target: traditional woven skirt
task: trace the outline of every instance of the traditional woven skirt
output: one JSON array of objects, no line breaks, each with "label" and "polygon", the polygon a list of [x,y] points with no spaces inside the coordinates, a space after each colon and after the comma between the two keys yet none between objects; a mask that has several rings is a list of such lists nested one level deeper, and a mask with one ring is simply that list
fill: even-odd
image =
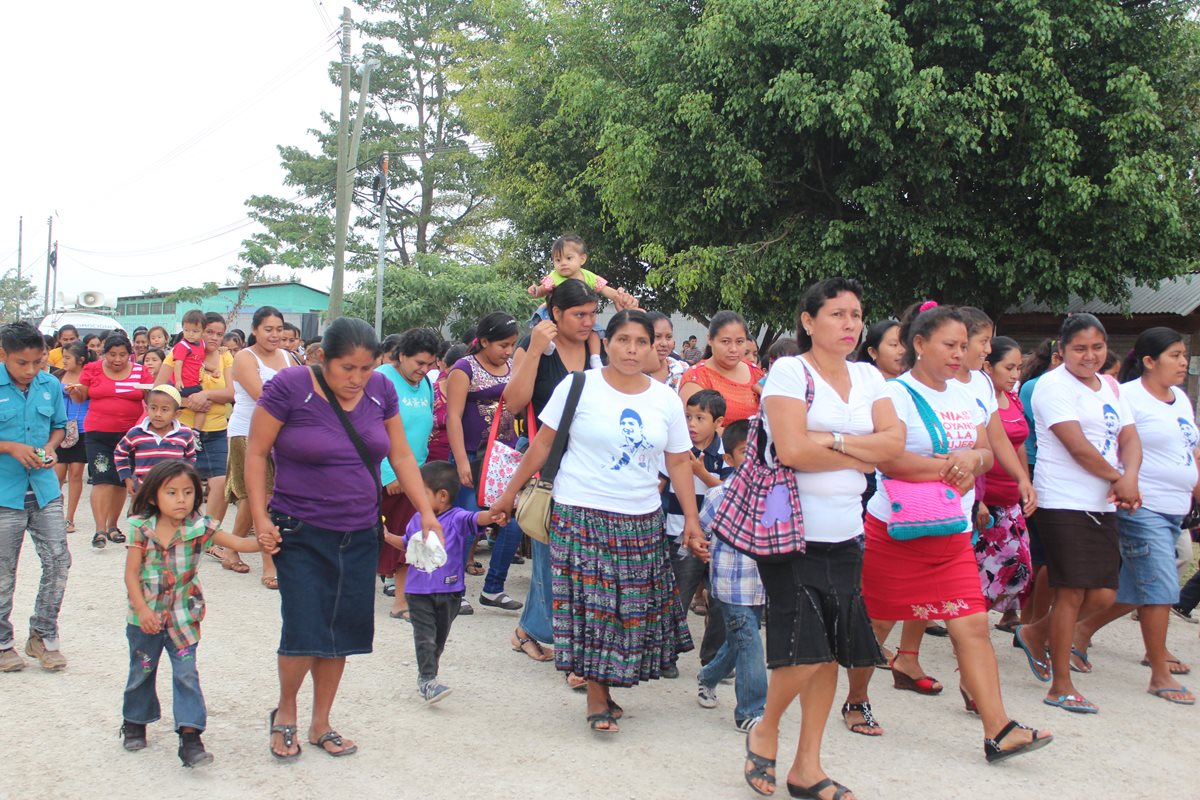
[{"label": "traditional woven skirt", "polygon": [[626,515],[555,503],[550,525],[553,584],[553,625],[556,668],[609,686],[630,687],[644,680],[660,678],[662,669],[675,663],[679,653],[694,649],[674,580],[660,510],[646,515]]}]

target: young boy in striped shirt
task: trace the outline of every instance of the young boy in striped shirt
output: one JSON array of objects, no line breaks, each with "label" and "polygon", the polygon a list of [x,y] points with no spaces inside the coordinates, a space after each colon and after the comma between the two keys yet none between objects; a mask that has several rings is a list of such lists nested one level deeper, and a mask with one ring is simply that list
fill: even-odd
[{"label": "young boy in striped shirt", "polygon": [[147,416],[124,436],[114,450],[114,463],[119,477],[125,484],[130,495],[134,495],[146,474],[157,464],[167,460],[180,459],[194,466],[196,459],[195,433],[190,428],[182,426],[177,420],[181,404],[181,395],[175,387],[163,384],[154,388],[147,397]]}]

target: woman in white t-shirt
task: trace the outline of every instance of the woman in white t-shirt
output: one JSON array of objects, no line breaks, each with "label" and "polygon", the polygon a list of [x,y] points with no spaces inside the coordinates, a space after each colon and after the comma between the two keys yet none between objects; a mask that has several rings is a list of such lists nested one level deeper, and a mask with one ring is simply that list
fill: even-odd
[{"label": "woman in white t-shirt", "polygon": [[1182,335],[1168,328],[1155,327],[1141,333],[1121,370],[1121,399],[1129,406],[1141,443],[1143,456],[1138,479],[1143,505],[1135,510],[1117,509],[1117,520],[1121,558],[1120,581],[1115,603],[1111,608],[1080,621],[1080,639],[1086,643],[1103,626],[1136,608],[1146,650],[1143,662],[1152,668],[1148,692],[1171,702],[1191,705],[1196,699],[1174,676],[1190,673],[1190,668],[1166,649],[1166,635],[1170,606],[1178,601],[1180,590],[1175,561],[1175,541],[1193,498],[1200,493],[1197,459],[1200,440],[1190,399],[1178,386],[1187,380],[1188,354]]},{"label": "woman in white t-shirt", "polygon": [[[1142,460],[1141,444],[1127,404],[1099,374],[1108,352],[1106,330],[1094,315],[1083,313],[1065,319],[1058,338],[1064,364],[1042,376],[1031,397],[1039,446],[1035,480],[1040,506],[1037,514],[1039,537],[1045,552],[1049,585],[1055,591],[1050,613],[1034,623],[1016,628],[1013,642],[1024,650],[1035,678],[1051,684],[1044,703],[1077,713],[1096,713],[1099,709],[1075,690],[1071,677],[1071,659],[1074,650],[1082,671],[1089,671],[1084,642],[1075,630],[1080,617],[1108,609],[1115,600],[1121,566],[1116,511],[1118,506],[1132,512],[1142,505],[1137,477]],[[1040,660],[1048,645],[1051,657],[1050,666]]]},{"label": "woman in white t-shirt", "polygon": [[[624,710],[611,699],[611,687],[631,687],[644,680],[658,678],[685,652],[693,647],[671,569],[658,484],[658,469],[664,459],[684,514],[684,542],[703,541],[695,502],[690,441],[682,403],[669,387],[642,374],[654,340],[654,328],[642,310],[627,310],[614,315],[606,330],[609,366],[584,372],[583,388],[569,428],[570,439],[554,483],[550,538],[553,579],[553,623],[555,664],[560,671],[576,673],[587,681],[587,722],[594,732],[615,733]],[[512,509],[517,491],[544,465],[564,413],[573,375],[560,382],[540,413],[541,426],[508,487],[493,508]]]},{"label": "woman in white t-shirt", "polygon": [[895,458],[902,449],[903,433],[879,370],[869,364],[846,361],[860,341],[863,327],[860,283],[843,278],[832,278],[811,286],[802,300],[796,340],[802,355],[779,358],[769,371],[762,395],[764,425],[781,463],[793,468],[804,517],[806,552],[782,563],[759,563],[759,574],[767,594],[766,653],[770,677],[763,721],[749,732],[747,777],[755,791],[765,792],[774,782],[758,760],[774,765],[782,714],[798,696],[805,711],[801,724],[801,747],[787,780],[817,796],[817,785],[828,779],[820,765],[821,738],[836,691],[838,664],[851,670],[851,690],[841,712],[850,731],[873,736],[883,733],[872,714],[866,688],[872,669],[882,659],[861,594],[863,543],[861,496],[866,486],[864,474],[880,461]]},{"label": "woman in white t-shirt", "polygon": [[[1027,752],[1047,744],[1051,738],[1048,733],[1028,730],[1009,718],[1002,702],[996,658],[989,639],[987,613],[971,541],[970,513],[973,505],[975,480],[994,465],[986,431],[986,412],[956,376],[964,367],[968,335],[961,315],[951,307],[926,307],[902,328],[909,371],[887,385],[899,418],[906,428],[905,449],[898,457],[879,463],[879,489],[869,502],[865,522],[866,548],[863,566],[863,593],[870,616],[881,628],[896,620],[944,618],[953,643],[964,691],[980,715],[985,735],[985,753],[989,762]],[[961,494],[953,509],[938,510],[949,532],[951,516],[962,516],[956,532],[896,539],[889,529],[903,521],[892,517],[903,510],[906,483],[941,486],[950,498]],[[934,683],[920,668],[916,647],[909,646],[911,631],[907,626],[892,666],[898,689]]]}]

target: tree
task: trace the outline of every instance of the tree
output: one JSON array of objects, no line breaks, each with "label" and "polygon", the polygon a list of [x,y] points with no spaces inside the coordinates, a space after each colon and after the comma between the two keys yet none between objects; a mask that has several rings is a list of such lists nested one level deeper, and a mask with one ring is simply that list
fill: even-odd
[{"label": "tree", "polygon": [[[501,276],[489,265],[460,263],[445,256],[423,254],[414,256],[414,263],[409,266],[388,265],[384,274],[383,328],[387,332],[398,332],[415,327],[428,327],[440,330],[448,326],[453,336],[460,336],[486,314],[496,311],[510,312],[521,322],[528,318],[536,303],[529,298],[522,286]],[[365,319],[374,319],[376,281],[369,279],[363,281],[346,299],[347,314]]]},{"label": "tree", "polygon": [[37,289],[26,276],[18,276],[15,270],[11,269],[0,276],[0,321],[9,322],[25,319],[37,315],[37,310],[35,300],[37,296]]},{"label": "tree", "polygon": [[[388,201],[389,253],[402,265],[411,265],[418,254],[441,253],[485,260],[494,254],[490,244],[494,223],[478,184],[482,161],[479,144],[473,145],[454,105],[459,89],[450,77],[466,37],[473,5],[469,0],[355,0],[368,16],[356,26],[367,42],[364,52],[382,63],[372,76],[371,106],[366,113],[359,156],[360,165],[371,165],[385,150],[391,154]],[[259,241],[274,251],[277,262],[297,269],[326,267],[332,261],[337,150],[337,120],[328,113],[321,114],[322,128],[308,131],[318,140],[318,151],[280,146],[286,185],[300,189],[292,199],[256,195],[247,201],[251,216],[266,228]],[[376,241],[379,221],[371,190],[372,172],[369,167],[357,177],[352,199],[360,213],[352,216],[347,248],[347,268],[363,270],[375,265]],[[340,80],[339,69],[330,69],[335,84]]]},{"label": "tree", "polygon": [[1125,277],[1152,283],[1192,268],[1200,252],[1196,167],[1200,38],[1187,2],[1083,0],[958,1],[678,0],[572,0],[529,10],[522,3],[496,4],[476,83],[468,98],[468,120],[495,145],[488,171],[499,209],[514,220],[515,259],[549,228],[591,227],[593,249],[618,253],[614,265],[642,260],[652,266],[646,281],[659,297],[697,315],[728,306],[779,329],[792,327],[799,296],[812,280],[834,275],[857,277],[867,285],[875,318],[921,296],[977,304],[996,312],[1029,297],[1062,306],[1070,293],[1120,302],[1126,295]]}]

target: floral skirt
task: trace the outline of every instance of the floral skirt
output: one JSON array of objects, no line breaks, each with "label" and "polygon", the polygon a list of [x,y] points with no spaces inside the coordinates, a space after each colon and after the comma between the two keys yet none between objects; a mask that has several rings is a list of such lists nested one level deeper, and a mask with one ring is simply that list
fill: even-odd
[{"label": "floral skirt", "polygon": [[1008,506],[988,506],[994,520],[993,527],[982,530],[974,546],[983,594],[990,609],[1005,612],[1020,610],[1021,603],[1030,589],[1032,572],[1028,533],[1025,520],[1019,503]]},{"label": "floral skirt", "polygon": [[550,524],[553,601],[553,627],[556,668],[608,686],[630,687],[644,680],[660,678],[662,669],[674,664],[679,653],[694,649],[682,604],[679,600],[663,530],[663,517],[660,511],[645,515],[627,515],[555,503]]}]

